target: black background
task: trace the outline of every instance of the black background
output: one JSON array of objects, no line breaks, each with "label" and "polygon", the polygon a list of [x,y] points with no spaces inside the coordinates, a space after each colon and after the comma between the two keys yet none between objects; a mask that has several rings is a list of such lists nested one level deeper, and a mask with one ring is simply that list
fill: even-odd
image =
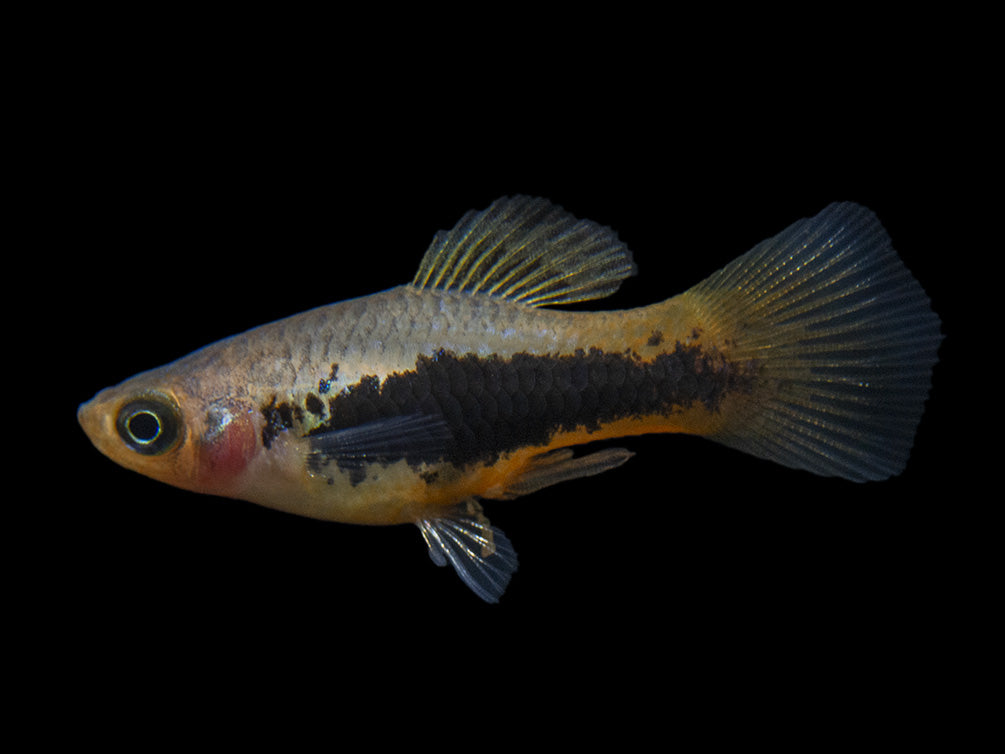
[{"label": "black background", "polygon": [[[53,373],[73,494],[53,476],[54,497],[44,566],[55,569],[51,624],[86,675],[111,675],[124,689],[179,675],[192,685],[250,686],[274,672],[298,695],[306,678],[335,693],[350,678],[370,677],[390,695],[463,700],[468,686],[483,690],[514,684],[518,695],[561,696],[580,707],[630,696],[633,719],[672,713],[674,719],[745,715],[758,703],[808,713],[841,702],[850,718],[872,720],[896,700],[928,698],[954,666],[958,624],[973,621],[968,577],[981,558],[966,545],[979,509],[949,483],[961,467],[946,460],[961,437],[960,363],[966,316],[956,279],[967,248],[952,208],[968,202],[959,156],[904,109],[914,105],[882,87],[861,103],[849,92],[842,107],[809,95],[794,102],[753,86],[706,106],[657,91],[597,93],[590,77],[571,76],[572,89],[533,98],[460,92],[447,75],[418,89],[369,87],[330,91],[262,66],[239,74],[222,65],[213,75],[163,64],[128,73],[111,65],[69,84],[47,196],[60,210],[46,228],[70,258],[49,273],[56,307],[65,315]],[[102,388],[230,334],[319,305],[381,290],[410,280],[434,231],[451,227],[464,212],[512,192],[546,196],[573,213],[614,227],[634,252],[640,273],[596,308],[636,307],[679,293],[767,236],[839,199],[861,202],[876,211],[905,262],[929,293],[948,333],[908,470],[889,482],[857,485],[776,467],[698,438],[667,436],[625,440],[638,455],[617,471],[485,507],[519,552],[520,567],[500,605],[483,605],[449,569],[435,568],[415,527],[370,528],[311,521],[245,504],[176,490],[121,469],[95,451],[74,422],[75,407]]]}]

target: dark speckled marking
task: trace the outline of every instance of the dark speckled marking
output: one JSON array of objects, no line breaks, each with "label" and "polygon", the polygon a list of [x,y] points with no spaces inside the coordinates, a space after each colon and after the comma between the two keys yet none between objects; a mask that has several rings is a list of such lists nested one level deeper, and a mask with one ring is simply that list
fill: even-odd
[{"label": "dark speckled marking", "polygon": [[507,359],[441,351],[431,357],[420,356],[413,371],[392,374],[381,383],[375,376],[368,376],[328,400],[329,420],[310,431],[309,435],[335,431],[386,418],[419,414],[444,418],[452,438],[441,459],[459,466],[479,462],[492,463],[501,453],[527,446],[544,445],[558,432],[584,428],[591,433],[610,421],[637,416],[668,415],[700,403],[715,412],[728,392],[747,389],[752,378],[714,353],[706,353],[697,345],[677,344],[674,350],[645,361],[635,354],[607,353],[594,349],[566,356],[539,356],[521,353]]},{"label": "dark speckled marking", "polygon": [[318,385],[318,392],[323,395],[328,393],[330,391],[332,383],[336,380],[339,368],[338,363],[331,363],[330,370],[328,378],[320,378]]},{"label": "dark speckled marking", "polygon": [[664,336],[662,332],[658,330],[654,330],[651,334],[647,342],[647,346],[652,347],[656,347],[660,345],[664,341]]},{"label": "dark speckled marking", "polygon": [[268,449],[277,435],[281,432],[291,428],[294,422],[295,413],[287,403],[276,404],[277,397],[273,395],[269,404],[261,408],[265,423],[261,432],[263,446]]},{"label": "dark speckled marking", "polygon": [[312,393],[307,395],[304,402],[305,407],[308,411],[316,416],[322,416],[324,412],[324,404],[318,396]]}]

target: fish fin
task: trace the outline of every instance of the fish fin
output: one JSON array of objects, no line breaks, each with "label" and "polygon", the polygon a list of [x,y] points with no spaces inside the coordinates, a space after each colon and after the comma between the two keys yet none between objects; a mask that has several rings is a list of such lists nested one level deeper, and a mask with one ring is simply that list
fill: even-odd
[{"label": "fish fin", "polygon": [[498,602],[518,566],[517,556],[509,540],[501,530],[491,525],[477,500],[469,499],[453,507],[449,513],[441,517],[419,520],[417,524],[429,549],[430,558],[439,566],[444,566],[449,562],[466,585],[482,599],[490,603]]},{"label": "fish fin", "polygon": [[609,448],[578,457],[574,457],[572,449],[562,448],[540,454],[533,458],[525,470],[505,488],[502,497],[518,497],[564,481],[599,474],[622,465],[635,454],[623,448]]},{"label": "fish fin", "polygon": [[615,292],[624,280],[636,272],[631,253],[612,230],[587,220],[580,220],[544,199],[521,196],[500,198],[483,211],[469,211],[451,231],[438,231],[424,256],[413,282],[415,287],[489,294],[531,306],[558,305],[601,298]]},{"label": "fish fin", "polygon": [[309,435],[308,467],[313,471],[317,471],[330,460],[335,460],[341,468],[358,469],[369,463],[378,462],[386,463],[402,459],[417,463],[437,460],[443,456],[452,440],[452,435],[445,420],[439,416],[416,413],[379,419],[354,426],[321,432]]},{"label": "fish fin", "polygon": [[757,380],[746,399],[739,400],[720,430],[708,437],[751,454],[822,475],[843,477],[855,481],[878,480],[900,473],[905,466],[931,385],[931,375],[941,340],[940,321],[923,289],[899,259],[883,226],[871,211],[854,203],[832,204],[813,218],[801,220],[756,247],[687,292],[708,321],[720,324],[732,363],[755,365]]}]

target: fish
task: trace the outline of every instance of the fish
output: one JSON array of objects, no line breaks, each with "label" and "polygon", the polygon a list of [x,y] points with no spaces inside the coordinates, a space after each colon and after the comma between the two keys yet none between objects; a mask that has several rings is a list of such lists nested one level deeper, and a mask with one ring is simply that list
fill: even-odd
[{"label": "fish", "polygon": [[904,471],[928,397],[942,337],[940,320],[924,290],[899,258],[876,214],[861,205],[838,201],[782,230],[681,294],[634,309],[586,311],[569,305],[606,298],[638,271],[631,252],[613,229],[575,216],[545,199],[517,194],[465,214],[452,230],[436,232],[412,281],[389,290],[309,310],[218,342],[101,391],[78,408],[78,423],[99,452],[126,468],[184,490],[233,498],[315,519],[367,525],[415,524],[437,566],[451,565],[466,585],[485,602],[499,602],[519,564],[513,544],[486,516],[482,502],[514,499],[572,480],[612,471],[633,457],[626,447],[579,448],[595,442],[659,432],[697,435],[748,454],[812,474],[861,482],[885,480]]}]

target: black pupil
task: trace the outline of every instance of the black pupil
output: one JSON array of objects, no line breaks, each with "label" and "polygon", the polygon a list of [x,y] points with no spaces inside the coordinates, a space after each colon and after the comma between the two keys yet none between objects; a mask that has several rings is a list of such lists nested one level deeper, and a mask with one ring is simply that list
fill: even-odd
[{"label": "black pupil", "polygon": [[179,411],[171,402],[158,396],[154,397],[140,396],[120,408],[116,421],[116,428],[121,439],[131,450],[144,455],[159,455],[172,449],[179,440],[182,429]]},{"label": "black pupil", "polygon": [[155,440],[160,433],[161,429],[161,425],[159,420],[155,414],[147,411],[143,411],[135,414],[128,421],[128,428],[129,432],[136,441],[145,443]]}]

